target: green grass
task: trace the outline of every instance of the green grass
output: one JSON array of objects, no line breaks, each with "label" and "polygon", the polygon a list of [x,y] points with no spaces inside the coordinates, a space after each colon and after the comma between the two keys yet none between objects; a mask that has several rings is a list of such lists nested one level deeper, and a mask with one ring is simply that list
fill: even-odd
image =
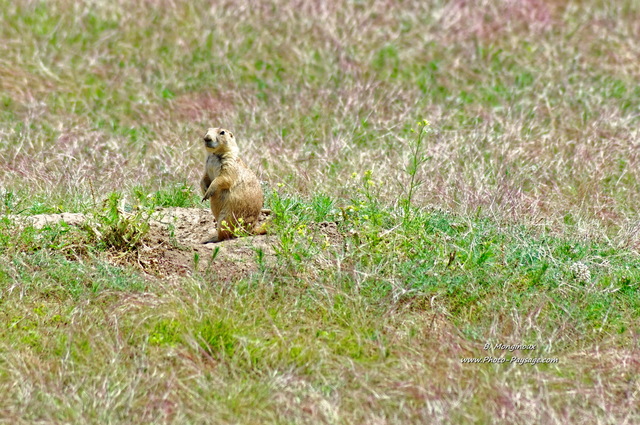
[{"label": "green grass", "polygon": [[[640,168],[637,154],[640,99],[637,64],[639,3],[634,0],[578,2],[541,1],[409,2],[356,1],[343,4],[270,2],[222,4],[203,2],[10,1],[0,0],[0,392],[0,423],[512,423],[631,423],[640,421],[638,369]],[[199,141],[206,127],[225,126],[236,133],[244,160],[262,179],[272,214],[270,249],[254,248],[258,269],[223,283],[215,257],[207,272],[184,276],[144,274],[137,263],[146,247],[150,214],[161,207],[203,208],[198,188],[204,154]],[[21,221],[27,215],[80,212],[90,219],[83,227],[58,224],[37,228]],[[558,357],[557,365],[461,364],[462,357]],[[536,344],[535,351],[484,350],[486,344]],[[194,252],[194,264],[210,260]]]}]

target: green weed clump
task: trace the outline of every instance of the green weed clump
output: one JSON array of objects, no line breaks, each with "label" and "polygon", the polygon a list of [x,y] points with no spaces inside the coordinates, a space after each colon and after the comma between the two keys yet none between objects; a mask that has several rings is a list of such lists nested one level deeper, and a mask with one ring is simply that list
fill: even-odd
[{"label": "green weed clump", "polygon": [[108,196],[104,203],[104,207],[99,211],[94,213],[92,223],[85,226],[93,240],[97,242],[99,247],[103,249],[111,249],[122,252],[134,251],[140,247],[150,228],[149,222],[153,209],[143,209],[139,208],[127,213],[123,209],[124,204],[121,204],[121,195],[115,192]]},{"label": "green weed clump", "polygon": [[201,197],[195,191],[193,187],[185,182],[182,182],[171,186],[154,191],[150,191],[142,187],[134,187],[132,190],[132,196],[141,206],[153,208],[172,207],[178,207],[185,208],[201,206]]}]

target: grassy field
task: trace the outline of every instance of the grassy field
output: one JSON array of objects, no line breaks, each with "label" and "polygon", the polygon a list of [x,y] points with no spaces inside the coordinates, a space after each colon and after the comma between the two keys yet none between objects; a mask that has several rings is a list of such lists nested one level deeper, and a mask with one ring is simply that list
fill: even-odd
[{"label": "grassy field", "polygon": [[[640,422],[640,6],[636,0],[306,1],[206,1],[0,0],[0,393],[0,423],[259,423],[396,424],[573,423],[631,424]],[[149,218],[155,210],[173,207],[204,209],[198,185],[205,155],[200,140],[207,127],[225,126],[236,134],[243,158],[265,184],[266,206],[273,210],[269,236],[244,238],[253,266],[229,275],[217,255],[240,246],[225,242],[203,254],[174,237],[165,244],[185,254],[185,274],[150,269],[139,259],[151,247]],[[90,224],[24,225],[31,215],[81,212]]]}]

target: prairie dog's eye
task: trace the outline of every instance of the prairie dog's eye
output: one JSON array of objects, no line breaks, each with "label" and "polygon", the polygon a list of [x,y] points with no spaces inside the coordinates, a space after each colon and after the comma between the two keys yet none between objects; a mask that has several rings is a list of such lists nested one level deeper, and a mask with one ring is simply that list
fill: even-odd
[{"label": "prairie dog's eye", "polygon": [[225,133],[224,129],[223,131],[222,131],[218,134],[223,135],[225,134]]}]

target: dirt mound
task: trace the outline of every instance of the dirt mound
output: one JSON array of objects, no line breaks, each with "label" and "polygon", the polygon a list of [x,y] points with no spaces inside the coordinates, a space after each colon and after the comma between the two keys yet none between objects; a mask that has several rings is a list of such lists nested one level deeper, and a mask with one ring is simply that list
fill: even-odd
[{"label": "dirt mound", "polygon": [[[248,276],[259,269],[259,262],[269,264],[274,261],[273,236],[265,235],[250,236],[233,239],[214,244],[204,244],[200,243],[215,232],[215,220],[208,209],[190,208],[166,208],[154,212],[149,221],[150,229],[144,240],[143,246],[133,255],[124,255],[119,252],[112,252],[110,257],[115,264],[133,264],[140,267],[145,273],[153,277],[170,279],[179,276],[187,276],[197,273],[209,274],[215,280],[229,281]],[[85,215],[76,213],[64,213],[60,214],[43,214],[31,216],[11,216],[15,223],[40,228],[60,222],[75,226],[81,226],[89,220]],[[263,222],[267,217],[262,215],[259,220]]]}]

